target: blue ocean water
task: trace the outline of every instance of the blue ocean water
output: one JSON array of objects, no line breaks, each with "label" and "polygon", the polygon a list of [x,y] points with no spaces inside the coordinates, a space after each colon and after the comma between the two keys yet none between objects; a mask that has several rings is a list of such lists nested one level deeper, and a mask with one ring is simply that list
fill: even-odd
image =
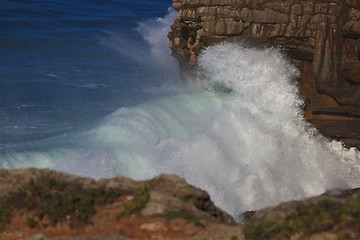
[{"label": "blue ocean water", "polygon": [[297,87],[298,70],[276,49],[255,49],[247,47],[245,43],[222,43],[207,49],[199,56],[197,69],[201,74],[185,80],[180,79],[176,60],[171,55],[166,35],[178,13],[171,9],[171,1],[163,0],[75,1],[12,1],[2,0],[0,7],[0,168],[23,168],[27,167],[48,168],[96,178],[120,175],[137,179],[147,179],[162,173],[175,173],[185,178],[188,182],[209,192],[216,204],[234,216],[248,210],[254,210],[288,200],[297,199],[320,194],[329,189],[360,187],[360,158],[356,149],[344,149],[339,142],[329,142],[303,119],[303,102]]},{"label": "blue ocean water", "polygon": [[149,64],[140,63],[116,48],[125,47],[127,51],[143,49],[146,55],[148,44],[136,29],[140,24],[165,15],[171,5],[171,1],[84,1],[9,1],[5,0],[0,3],[0,106],[0,151],[11,151],[14,146],[30,141],[60,134],[97,120],[120,107],[132,105],[141,101],[149,95],[142,91],[145,87],[158,86],[162,80],[157,71]]}]

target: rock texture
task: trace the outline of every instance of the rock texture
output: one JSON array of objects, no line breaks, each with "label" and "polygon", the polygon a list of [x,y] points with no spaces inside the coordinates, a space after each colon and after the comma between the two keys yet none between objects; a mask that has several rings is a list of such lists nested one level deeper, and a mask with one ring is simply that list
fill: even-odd
[{"label": "rock texture", "polygon": [[180,14],[172,26],[172,30],[168,35],[170,41],[169,46],[180,63],[181,71],[185,71],[189,67],[196,65],[196,59],[201,50],[220,41],[227,40],[244,41],[251,46],[260,47],[277,46],[283,50],[301,71],[302,75],[299,86],[306,102],[306,118],[326,136],[343,141],[350,146],[360,146],[360,1],[355,0],[205,0],[173,0],[173,6]]},{"label": "rock texture", "polygon": [[[135,181],[121,177],[96,180],[48,170],[26,169],[18,170],[0,170],[0,240],[114,240],[147,239],[229,240],[262,239],[360,239],[360,191],[352,190],[340,192],[334,190],[326,196],[321,196],[301,201],[294,201],[267,208],[248,215],[250,219],[245,225],[238,224],[227,214],[214,206],[207,193],[188,184],[182,179],[174,175],[162,175],[147,181]],[[58,220],[51,225],[47,222],[58,214]],[[47,208],[54,208],[49,217],[49,210],[42,214],[38,213]],[[84,218],[84,211],[90,213],[89,218]],[[69,210],[65,216],[60,214],[65,210]],[[143,194],[139,199],[139,188]],[[91,199],[89,193],[96,193]],[[50,201],[51,207],[45,203]],[[87,208],[82,208],[83,203]]]},{"label": "rock texture", "polygon": [[[95,180],[45,169],[41,170],[30,168],[31,169],[8,170],[0,169],[0,240],[74,239],[99,239],[122,239],[156,239],[160,236],[165,239],[187,238],[196,239],[230,239],[231,234],[240,236],[241,230],[235,223],[232,217],[215,206],[207,193],[188,184],[181,178],[175,175],[162,175],[147,181],[135,181],[122,177]],[[139,198],[139,189],[142,194]]]},{"label": "rock texture", "polygon": [[316,240],[331,239],[335,240],[340,239],[359,239],[360,235],[360,217],[359,213],[360,207],[360,195],[358,190],[347,192],[334,196],[322,196],[306,199],[302,201],[294,201],[283,203],[277,206],[264,209],[256,212],[247,223],[243,231],[247,239],[303,239]]}]

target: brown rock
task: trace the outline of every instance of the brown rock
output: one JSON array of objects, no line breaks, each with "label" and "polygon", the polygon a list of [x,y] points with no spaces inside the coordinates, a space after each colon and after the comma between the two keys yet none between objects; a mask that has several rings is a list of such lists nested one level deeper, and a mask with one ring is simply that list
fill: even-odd
[{"label": "brown rock", "polygon": [[[359,194],[358,190],[350,190],[342,193],[326,195],[311,198],[300,201],[292,201],[279,204],[278,206],[270,207],[257,211],[250,219],[246,225],[250,225],[253,230],[250,234],[259,234],[260,232],[254,231],[254,227],[260,226],[268,235],[271,231],[273,235],[267,239],[279,239],[279,231],[274,230],[276,225],[283,227],[279,229],[287,229],[286,232],[292,236],[286,239],[307,239],[311,240],[322,239],[355,239],[360,236],[359,219],[357,212],[357,208],[359,199]],[[290,229],[284,226],[294,224]],[[245,232],[247,227],[250,227],[245,225]],[[347,209],[353,209],[350,211]]]},{"label": "brown rock", "polygon": [[[330,191],[325,195],[299,201],[292,201],[268,208],[249,214],[250,221],[245,225],[228,224],[210,200],[207,193],[188,184],[182,179],[175,175],[163,175],[147,181],[134,181],[120,177],[109,179],[94,180],[54,171],[34,169],[22,169],[18,170],[2,170],[0,174],[1,186],[5,185],[8,193],[15,192],[28,181],[36,182],[47,177],[59,180],[85,188],[110,187],[126,191],[121,196],[105,205],[96,207],[96,214],[91,217],[92,224],[84,226],[72,227],[68,219],[58,223],[54,226],[47,226],[39,224],[33,228],[29,227],[26,223],[27,218],[33,216],[34,212],[24,210],[13,210],[11,223],[5,226],[0,235],[0,240],[116,240],[139,239],[189,239],[196,240],[205,239],[224,240],[235,239],[242,240],[246,239],[244,235],[246,228],[250,225],[272,226],[268,222],[283,224],[293,215],[298,216],[297,220],[315,218],[319,228],[310,231],[306,229],[292,230],[290,239],[357,239],[360,235],[360,224],[358,211],[359,207],[360,193],[358,189],[343,191]],[[141,213],[137,212],[127,216],[118,217],[122,212],[125,206],[135,202],[133,189],[148,187],[150,191],[150,199]],[[171,211],[180,215],[171,218],[163,215]],[[12,187],[15,178],[22,179],[20,182]],[[218,211],[218,216],[213,215]],[[256,231],[255,234],[263,234]],[[274,239],[270,235],[268,239]]]},{"label": "brown rock", "polygon": [[[36,240],[40,239],[77,240],[148,239],[158,238],[167,239],[179,238],[185,239],[196,234],[203,235],[208,227],[215,228],[225,228],[231,232],[239,232],[238,227],[232,226],[236,223],[228,214],[215,207],[207,193],[190,185],[183,179],[175,175],[162,175],[147,181],[135,181],[122,177],[95,180],[46,169],[31,169],[0,170],[0,213],[2,217],[9,218],[9,223],[2,218],[1,225],[0,240]],[[65,192],[67,197],[56,199],[66,199],[70,197],[84,204],[94,204],[86,207],[94,210],[90,218],[80,224],[75,215],[63,217],[58,213],[55,224],[50,224],[48,220],[53,218],[47,213],[41,216],[37,215],[43,207],[49,204],[42,202],[49,198],[52,204],[55,196],[59,196]],[[13,206],[5,201],[10,194],[17,193],[26,185],[26,197],[30,196],[32,204],[32,210],[20,205]],[[101,204],[91,195],[86,195],[89,189],[96,190],[96,194],[106,193],[102,189],[107,189],[116,194],[111,201],[106,201]],[[138,189],[148,192],[149,198],[140,198],[146,203],[138,203]],[[48,193],[47,197],[35,197],[33,190]],[[9,204],[10,216],[3,212],[4,208],[3,204]],[[30,218],[37,223],[31,227],[28,222]],[[62,212],[64,206],[59,204],[57,212]],[[61,188],[57,187],[59,183],[64,183]],[[133,210],[126,212],[127,206]],[[28,183],[35,184],[29,187]]]},{"label": "brown rock", "polygon": [[313,235],[308,239],[310,240],[337,240],[338,238],[339,237],[335,234],[327,232],[323,232],[321,233],[317,233]]},{"label": "brown rock", "polygon": [[141,230],[152,231],[167,231],[167,229],[162,222],[154,222],[150,223],[142,224],[140,227]]}]

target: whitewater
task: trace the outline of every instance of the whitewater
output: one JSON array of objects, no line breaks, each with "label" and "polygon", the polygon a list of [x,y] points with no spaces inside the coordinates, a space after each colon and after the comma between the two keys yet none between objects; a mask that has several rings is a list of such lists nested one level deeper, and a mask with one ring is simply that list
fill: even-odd
[{"label": "whitewater", "polygon": [[216,205],[236,217],[244,211],[255,210],[289,200],[297,200],[323,193],[327,190],[360,187],[360,158],[357,149],[345,149],[340,142],[327,140],[305,121],[303,112],[304,104],[297,87],[299,72],[278,49],[256,49],[247,47],[245,43],[233,43],[225,42],[206,49],[198,58],[197,75],[185,81],[179,78],[176,62],[167,46],[168,42],[166,35],[172,22],[177,13],[171,10],[166,17],[138,24],[138,30],[148,44],[148,49],[141,46],[131,46],[131,42],[113,32],[108,37],[100,42],[118,51],[139,63],[159,69],[166,81],[158,87],[150,87],[145,90],[158,96],[137,104],[120,108],[104,118],[80,128],[50,137],[13,146],[11,151],[2,151],[0,155],[0,167],[9,169],[30,167],[47,168],[95,178],[111,177],[119,175],[139,180],[151,178],[162,173],[179,175],[191,184],[207,191]]}]

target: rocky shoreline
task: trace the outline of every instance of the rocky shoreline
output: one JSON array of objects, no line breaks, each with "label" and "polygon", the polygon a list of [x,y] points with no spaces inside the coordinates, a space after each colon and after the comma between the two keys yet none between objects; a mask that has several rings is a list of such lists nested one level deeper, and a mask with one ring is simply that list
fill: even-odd
[{"label": "rocky shoreline", "polygon": [[172,50],[172,54],[179,60],[181,70],[183,73],[196,64],[197,57],[201,50],[224,40],[245,42],[249,47],[277,47],[290,58],[302,73],[298,85],[306,103],[305,118],[326,137],[342,141],[349,146],[360,147],[360,3],[356,0],[334,0],[330,1],[316,0],[288,0],[284,1],[270,0],[174,0],[173,6],[179,13],[179,17],[175,20],[171,31],[168,35],[170,42],[169,46]]},{"label": "rocky shoreline", "polygon": [[182,179],[175,175],[162,175],[146,181],[135,181],[122,177],[95,180],[46,169],[0,170],[0,214],[1,240],[18,240],[22,239],[33,240],[48,239],[69,240],[156,239],[321,239],[355,239],[360,237],[360,192],[356,190],[335,194],[285,203],[248,214],[249,220],[244,224],[236,223],[233,218],[215,206],[207,193],[188,184]]}]

